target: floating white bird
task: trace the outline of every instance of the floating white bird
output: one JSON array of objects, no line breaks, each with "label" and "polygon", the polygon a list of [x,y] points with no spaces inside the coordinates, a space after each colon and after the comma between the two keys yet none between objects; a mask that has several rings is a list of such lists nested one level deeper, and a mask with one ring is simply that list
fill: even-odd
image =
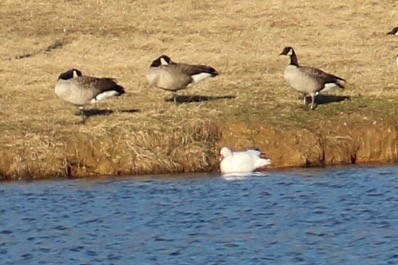
[{"label": "floating white bird", "polygon": [[271,160],[264,157],[261,151],[255,149],[251,149],[244,151],[233,151],[227,147],[223,147],[220,151],[220,168],[221,172],[225,174],[236,173],[250,173],[256,170],[271,164]]}]

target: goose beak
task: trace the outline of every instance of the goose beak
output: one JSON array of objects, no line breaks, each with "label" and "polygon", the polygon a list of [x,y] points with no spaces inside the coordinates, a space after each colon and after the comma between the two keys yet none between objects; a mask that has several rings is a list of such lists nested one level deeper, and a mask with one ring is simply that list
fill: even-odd
[{"label": "goose beak", "polygon": [[219,156],[218,154],[218,159],[220,163],[224,158],[224,156],[220,154]]}]

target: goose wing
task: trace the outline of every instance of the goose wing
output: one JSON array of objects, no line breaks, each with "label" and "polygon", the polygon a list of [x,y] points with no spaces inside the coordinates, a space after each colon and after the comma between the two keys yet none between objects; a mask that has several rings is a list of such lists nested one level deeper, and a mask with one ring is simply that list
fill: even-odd
[{"label": "goose wing", "polygon": [[259,157],[263,154],[262,153],[260,150],[256,149],[248,149],[250,150],[246,150],[245,152],[250,155],[252,156]]},{"label": "goose wing", "polygon": [[325,72],[319,69],[311,67],[310,67],[303,66],[299,68],[306,74],[316,79],[325,84],[330,83],[334,83],[338,86],[342,88],[344,88],[344,86],[339,83],[339,80],[343,81],[347,81],[346,80],[342,78]]},{"label": "goose wing", "polygon": [[392,28],[389,32],[385,33],[388,35],[395,35],[398,31],[398,27],[396,27]]},{"label": "goose wing", "polygon": [[192,65],[172,62],[166,65],[161,65],[156,68],[156,71],[158,71],[158,76],[156,82],[156,86],[168,90],[175,91],[186,88],[196,83],[209,77],[212,77],[219,74],[214,68],[202,65]]},{"label": "goose wing", "polygon": [[180,63],[181,64],[173,64],[176,68],[180,72],[190,76],[196,75],[204,73],[207,73],[214,77],[214,76],[218,75],[218,73],[213,67],[202,65],[192,65]]},{"label": "goose wing", "polygon": [[125,92],[123,87],[117,84],[115,79],[111,78],[100,78],[88,76],[79,76],[81,77],[77,77],[77,81],[81,84],[82,84],[82,87],[95,91],[95,94],[99,94],[108,91],[115,91],[119,93],[119,94],[123,94]]}]

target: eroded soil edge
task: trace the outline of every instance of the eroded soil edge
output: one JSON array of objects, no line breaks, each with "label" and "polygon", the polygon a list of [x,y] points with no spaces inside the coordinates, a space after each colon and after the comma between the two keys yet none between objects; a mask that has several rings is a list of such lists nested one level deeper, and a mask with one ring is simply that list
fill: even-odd
[{"label": "eroded soil edge", "polygon": [[272,168],[337,165],[357,163],[382,163],[398,161],[397,142],[397,121],[384,122],[360,123],[354,125],[326,123],[308,128],[298,128],[245,123],[218,124],[210,122],[196,124],[166,132],[149,130],[134,132],[112,129],[97,135],[88,131],[84,132],[78,131],[66,135],[62,134],[39,135],[27,134],[19,136],[0,150],[0,178],[4,180],[9,179],[21,179],[67,177],[72,178],[92,176],[139,174],[150,174],[217,171],[218,167],[217,152],[221,146],[229,146],[234,148],[257,147],[264,151],[273,160]]}]

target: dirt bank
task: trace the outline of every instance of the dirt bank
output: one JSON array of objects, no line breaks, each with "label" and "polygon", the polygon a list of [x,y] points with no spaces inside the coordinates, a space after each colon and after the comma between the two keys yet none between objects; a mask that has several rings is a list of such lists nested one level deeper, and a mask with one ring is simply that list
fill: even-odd
[{"label": "dirt bank", "polygon": [[27,134],[7,145],[0,153],[0,171],[1,179],[23,179],[60,177],[75,178],[79,177],[127,174],[145,174],[213,171],[218,169],[217,153],[219,148],[225,145],[238,148],[249,147],[258,147],[265,151],[272,160],[272,168],[318,166],[378,162],[394,162],[398,160],[397,137],[398,122],[363,122],[352,125],[346,124],[326,123],[309,128],[285,128],[279,125],[272,126],[264,124],[244,123],[218,124],[213,122],[201,121],[174,128],[166,132],[151,129],[139,131],[110,128],[106,131],[99,132],[85,129],[77,130],[66,135],[55,132],[47,135],[41,134]]},{"label": "dirt bank", "polygon": [[228,126],[228,131],[232,132],[228,136],[224,135],[223,140],[227,145],[232,145],[237,142],[251,142],[264,150],[272,159],[273,163],[273,167],[297,167],[320,166],[361,163],[384,162],[396,162],[398,157],[397,146],[398,142],[397,133],[397,122],[375,122],[373,123],[361,123],[353,125],[329,123],[324,123],[323,126],[317,126],[313,129],[304,128],[291,130],[264,126],[236,124]]}]

